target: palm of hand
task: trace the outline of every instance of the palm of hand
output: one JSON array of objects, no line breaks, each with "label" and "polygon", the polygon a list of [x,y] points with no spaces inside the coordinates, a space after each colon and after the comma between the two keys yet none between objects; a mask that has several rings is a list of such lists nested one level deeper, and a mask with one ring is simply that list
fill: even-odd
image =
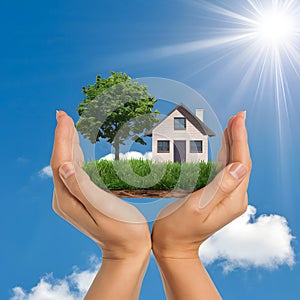
[{"label": "palm of hand", "polygon": [[[245,212],[248,203],[247,190],[251,167],[251,161],[247,141],[247,135],[244,122],[245,120],[243,113],[240,113],[229,120],[228,126],[224,132],[222,145],[218,159],[218,167],[222,170],[211,183],[202,189],[195,192],[185,199],[181,199],[165,208],[161,212],[153,227],[152,240],[154,254],[158,257],[185,258],[191,258],[198,257],[198,248],[208,237],[240,215]],[[237,169],[232,175],[231,171],[237,167]]]},{"label": "palm of hand", "polygon": [[53,172],[54,187],[53,200],[53,207],[56,213],[92,239],[101,247],[103,254],[103,258],[120,259],[149,252],[151,248],[151,244],[149,228],[145,219],[139,211],[134,207],[109,193],[102,190],[95,185],[81,167],[84,159],[79,143],[78,135],[72,120],[65,113],[61,112],[55,134],[55,141],[51,161],[51,165]]},{"label": "palm of hand", "polygon": [[[104,257],[119,259],[128,256],[132,256],[150,251],[151,243],[149,228],[145,219],[139,211],[131,205],[97,187],[82,169],[83,155],[79,143],[78,135],[71,119],[62,111],[56,130],[54,147],[51,162],[55,189],[53,199],[53,207],[56,213],[94,240],[102,249]],[[185,199],[181,199],[173,203],[162,210],[153,227],[152,240],[154,255],[176,257],[193,257],[198,255],[198,249],[202,242],[219,229],[244,212],[247,206],[247,189],[251,165],[243,114],[240,113],[229,120],[228,126],[224,132],[223,141],[218,160],[220,169],[224,168],[208,186],[191,194]],[[243,177],[237,181],[230,172],[230,167],[236,166],[238,162],[243,164],[242,170],[239,164],[239,172],[244,171]],[[70,174],[67,178],[62,175]]]}]

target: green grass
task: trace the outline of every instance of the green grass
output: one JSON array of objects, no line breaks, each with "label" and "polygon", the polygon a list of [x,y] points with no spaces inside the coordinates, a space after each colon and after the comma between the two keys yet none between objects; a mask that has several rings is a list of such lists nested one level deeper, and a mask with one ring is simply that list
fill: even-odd
[{"label": "green grass", "polygon": [[161,163],[153,162],[149,160],[141,160],[134,159],[130,160],[110,161],[105,160],[86,162],[83,167],[93,182],[101,188],[113,190],[137,190],[141,189],[158,190],[173,190],[173,188],[187,190],[196,190],[203,187],[214,178],[217,172],[215,163],[211,162],[206,163],[202,162],[194,163],[181,163],[183,164],[169,162]]}]

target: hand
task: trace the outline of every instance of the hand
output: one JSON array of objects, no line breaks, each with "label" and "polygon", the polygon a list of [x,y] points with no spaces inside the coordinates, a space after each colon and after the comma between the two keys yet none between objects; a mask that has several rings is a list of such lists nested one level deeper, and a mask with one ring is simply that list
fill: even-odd
[{"label": "hand", "polygon": [[251,167],[251,161],[248,147],[246,127],[245,126],[245,112],[240,112],[229,120],[228,125],[223,134],[222,146],[218,158],[218,168],[222,169],[213,181],[205,187],[189,195],[187,198],[176,201],[162,210],[154,224],[152,234],[153,252],[158,261],[164,258],[198,258],[198,250],[200,245],[209,237],[218,230],[245,212],[248,204],[247,190]]},{"label": "hand", "polygon": [[148,225],[144,217],[136,208],[96,186],[81,167],[84,159],[79,143],[78,135],[71,118],[62,111],[58,111],[57,117],[58,122],[55,133],[54,146],[51,161],[54,182],[53,207],[56,213],[92,239],[101,247],[103,256],[101,269],[89,291],[86,299],[99,299],[100,294],[102,299],[120,299],[120,295],[125,299],[138,299],[139,290],[149,259],[151,248],[151,239]]}]

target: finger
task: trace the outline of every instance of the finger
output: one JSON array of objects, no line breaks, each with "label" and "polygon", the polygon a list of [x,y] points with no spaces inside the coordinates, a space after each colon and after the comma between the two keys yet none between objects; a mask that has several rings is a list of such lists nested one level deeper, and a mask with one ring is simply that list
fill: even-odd
[{"label": "finger", "polygon": [[225,167],[214,179],[214,180],[205,187],[200,194],[199,204],[199,208],[203,209],[208,206],[213,209],[219,203],[223,200],[231,195],[244,180],[248,172],[247,166],[244,165],[238,162],[235,162]]},{"label": "finger", "polygon": [[[93,183],[85,172],[76,163],[74,165],[74,156],[78,155],[80,161],[82,158],[82,152],[80,148],[78,136],[71,118],[64,112],[60,111],[58,117],[58,124],[56,130],[53,154],[51,159],[54,173],[58,173],[58,168],[66,162],[72,169],[72,165],[77,171],[75,176],[79,179],[75,181],[72,175],[68,180],[64,180],[64,173],[60,178],[68,189],[69,192],[74,195],[76,199],[83,203],[84,206],[93,218],[99,217],[98,213],[99,211],[113,218],[120,220],[126,220],[129,222],[145,222],[145,220],[137,209],[113,195],[102,190]],[[64,201],[63,196],[59,202]],[[67,202],[63,204],[67,206]]]},{"label": "finger", "polygon": [[232,139],[231,146],[231,160],[234,161],[238,161],[246,165],[250,168],[250,156],[248,144],[247,133],[245,125],[245,119],[246,117],[245,112],[241,112],[237,114],[237,116],[233,121],[231,125],[231,135]]},{"label": "finger", "polygon": [[51,160],[51,166],[53,171],[57,172],[60,165],[65,161],[72,161],[73,157],[73,149],[74,129],[74,124],[72,119],[63,111],[59,111],[57,114],[57,124],[55,132],[54,144],[53,149]]},{"label": "finger", "polygon": [[[207,226],[211,226],[216,231],[223,227],[241,215],[246,212],[248,205],[248,197],[247,193],[240,193],[239,197],[228,197],[219,203],[216,208],[211,211],[205,220]],[[215,221],[218,220],[218,222]]]},{"label": "finger", "polygon": [[82,167],[84,161],[84,157],[80,144],[78,133],[76,129],[74,130],[73,145],[73,159],[74,163],[78,165],[80,167]]},{"label": "finger", "polygon": [[222,169],[228,164],[229,160],[230,153],[229,152],[229,142],[228,133],[228,129],[226,128],[223,133],[222,138],[222,143],[221,148],[218,154],[217,163],[217,170],[221,170]]},{"label": "finger", "polygon": [[97,242],[98,242],[94,237],[92,233],[93,232],[92,228],[95,228],[95,225],[93,221],[89,216],[86,210],[84,208],[81,212],[81,209],[78,210],[78,213],[74,214],[73,213],[73,217],[71,217],[63,211],[60,208],[56,190],[55,191],[54,189],[53,194],[52,206],[57,215],[64,219],[80,231],[91,238]]},{"label": "finger", "polygon": [[[234,120],[236,117],[236,115],[235,115],[231,117],[228,122],[227,129],[228,139],[230,147],[232,143],[232,133],[231,135],[232,129],[232,124]],[[229,153],[231,149],[229,146]],[[230,158],[232,157],[230,156],[229,156]]]},{"label": "finger", "polygon": [[111,218],[122,221],[132,223],[145,223],[146,221],[140,212],[133,206],[125,202],[112,194],[101,189],[91,181],[89,176],[84,171],[81,167],[71,162],[65,162],[59,169],[60,177],[71,194],[75,196],[87,209],[96,222],[98,222],[97,218],[101,218],[101,214],[99,212]]},{"label": "finger", "polygon": [[72,148],[74,133],[72,129],[73,125],[73,122],[71,118],[67,116],[67,114],[60,110],[57,117],[58,122],[55,133],[54,145],[51,160],[51,165],[53,173],[53,178],[55,190],[56,197],[53,206],[56,212],[62,212],[64,218],[65,214],[79,222],[82,220],[86,227],[94,225],[91,219],[83,205],[75,198],[69,192],[60,178],[58,170],[59,166],[63,161],[68,160],[72,157]]},{"label": "finger", "polygon": [[239,161],[246,165],[249,170],[245,180],[243,182],[232,194],[232,199],[239,199],[242,198],[243,200],[247,191],[252,165],[248,143],[247,132],[245,124],[246,115],[244,111],[237,114],[237,118],[233,121],[231,133],[233,138],[231,147],[232,151],[231,152],[231,159],[236,160],[234,161]]},{"label": "finger", "polygon": [[[80,203],[80,200],[70,193],[61,179],[59,175],[59,168],[64,162],[69,161],[73,161],[74,153],[76,154],[76,158],[79,165],[83,163],[83,155],[79,144],[79,140],[77,132],[75,129],[73,121],[65,112],[59,111],[57,114],[57,119],[58,123],[56,128],[55,135],[53,154],[51,159],[51,163],[53,171],[55,175],[54,180],[58,196],[58,206],[62,207],[61,210],[66,213],[71,217],[77,214],[84,209],[89,216],[89,218],[95,221],[91,215],[90,209],[91,210],[94,208],[88,202],[84,204]],[[73,150],[76,148],[76,151]]]},{"label": "finger", "polygon": [[[66,213],[66,212],[62,210],[60,204],[59,206],[59,202],[57,194],[58,194],[56,189],[55,188],[53,192],[52,205],[53,209],[57,215],[58,215],[73,225],[78,229],[82,230],[83,227]],[[77,219],[83,221],[85,218],[83,218],[85,213],[86,212],[79,212],[80,217],[82,218],[78,219],[80,218]],[[81,223],[82,225],[82,222]]]}]

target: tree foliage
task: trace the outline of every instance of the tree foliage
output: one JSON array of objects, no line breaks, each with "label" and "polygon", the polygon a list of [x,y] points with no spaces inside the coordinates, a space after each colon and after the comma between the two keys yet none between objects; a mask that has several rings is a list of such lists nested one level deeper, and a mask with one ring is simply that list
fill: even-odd
[{"label": "tree foliage", "polygon": [[124,144],[126,140],[130,139],[141,144],[146,144],[144,140],[141,136],[152,128],[159,121],[157,117],[159,113],[157,110],[153,111],[153,106],[157,100],[148,91],[146,85],[140,85],[137,80],[133,81],[126,73],[116,72],[111,72],[111,76],[107,78],[101,78],[101,76],[97,75],[95,84],[82,89],[85,96],[83,100],[78,106],[77,110],[80,118],[76,125],[79,132],[93,143],[100,141],[100,139],[106,139],[115,149],[115,159],[119,160],[120,144]]}]

